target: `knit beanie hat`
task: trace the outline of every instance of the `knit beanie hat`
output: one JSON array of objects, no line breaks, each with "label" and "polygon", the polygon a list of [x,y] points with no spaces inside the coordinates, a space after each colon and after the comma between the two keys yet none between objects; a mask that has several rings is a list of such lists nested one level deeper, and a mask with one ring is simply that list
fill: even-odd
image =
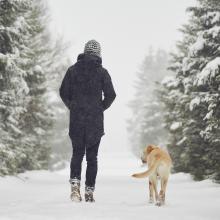
[{"label": "knit beanie hat", "polygon": [[89,41],[85,44],[84,53],[87,54],[91,54],[101,57],[101,47],[99,43],[95,40],[91,40]]}]

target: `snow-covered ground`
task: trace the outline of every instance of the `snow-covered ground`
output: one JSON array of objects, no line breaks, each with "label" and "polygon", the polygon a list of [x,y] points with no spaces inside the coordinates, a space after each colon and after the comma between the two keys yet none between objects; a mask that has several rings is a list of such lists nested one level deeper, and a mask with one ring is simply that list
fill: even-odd
[{"label": "snow-covered ground", "polygon": [[[157,219],[178,220],[220,220],[220,185],[215,184],[208,180],[200,182],[193,182],[188,174],[178,174],[172,175],[168,184],[167,197],[167,204],[163,207],[157,207],[148,203],[148,189],[147,180],[143,179],[134,179],[129,176],[134,172],[141,171],[146,168],[140,166],[140,162],[135,159],[132,155],[121,154],[112,154],[106,153],[100,157],[99,174],[97,180],[96,191],[95,195],[96,203],[90,204],[84,202],[80,203],[72,203],[69,198],[70,189],[68,181],[68,169],[56,172],[40,171],[27,172],[16,177],[10,177],[0,178],[0,220],[64,220],[68,219],[73,220],[86,220],[107,219],[111,220],[146,219],[153,220]],[[82,188],[82,193],[84,188],[84,179],[83,177]]]}]

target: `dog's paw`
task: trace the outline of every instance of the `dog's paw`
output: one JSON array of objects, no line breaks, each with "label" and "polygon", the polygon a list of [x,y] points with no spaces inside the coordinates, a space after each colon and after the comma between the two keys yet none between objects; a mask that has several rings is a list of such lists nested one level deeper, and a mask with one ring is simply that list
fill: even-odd
[{"label": "dog's paw", "polygon": [[163,205],[162,204],[160,201],[157,201],[155,205],[159,207]]},{"label": "dog's paw", "polygon": [[151,198],[152,199],[149,199],[148,203],[151,204],[155,203],[153,202],[155,201]]}]

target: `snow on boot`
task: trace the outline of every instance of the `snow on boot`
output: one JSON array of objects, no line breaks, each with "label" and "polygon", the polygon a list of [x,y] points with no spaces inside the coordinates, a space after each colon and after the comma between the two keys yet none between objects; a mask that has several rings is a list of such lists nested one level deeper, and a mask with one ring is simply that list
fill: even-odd
[{"label": "snow on boot", "polygon": [[88,202],[95,202],[93,195],[94,189],[94,187],[92,187],[86,186],[85,189],[85,201]]},{"label": "snow on boot", "polygon": [[82,198],[80,192],[80,180],[73,178],[75,179],[70,179],[71,187],[71,193],[70,197],[72,201],[77,202],[81,202],[82,200]]}]

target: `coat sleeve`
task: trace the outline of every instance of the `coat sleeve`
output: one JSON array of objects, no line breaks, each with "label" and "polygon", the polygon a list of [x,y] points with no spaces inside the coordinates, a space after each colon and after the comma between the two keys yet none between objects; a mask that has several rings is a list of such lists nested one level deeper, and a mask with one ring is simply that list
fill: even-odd
[{"label": "coat sleeve", "polygon": [[104,98],[102,102],[103,108],[105,110],[109,108],[113,102],[116,97],[116,95],[112,82],[111,78],[107,70],[104,72],[103,81],[103,90]]},{"label": "coat sleeve", "polygon": [[59,90],[61,99],[68,109],[70,109],[71,101],[71,82],[70,73],[70,69],[68,69],[64,77]]}]

